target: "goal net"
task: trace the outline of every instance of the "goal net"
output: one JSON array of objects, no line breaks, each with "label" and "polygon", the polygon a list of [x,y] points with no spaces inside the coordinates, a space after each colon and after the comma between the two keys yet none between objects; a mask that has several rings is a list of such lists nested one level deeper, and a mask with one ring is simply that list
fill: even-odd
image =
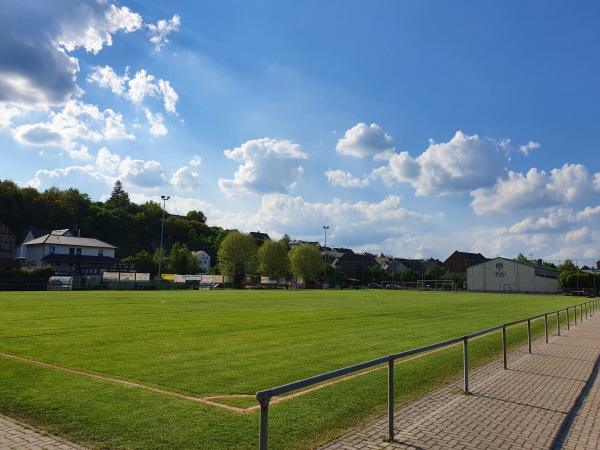
[{"label": "goal net", "polygon": [[457,290],[455,282],[450,280],[418,280],[416,283],[416,289],[420,291],[431,291],[452,292],[456,292]]}]

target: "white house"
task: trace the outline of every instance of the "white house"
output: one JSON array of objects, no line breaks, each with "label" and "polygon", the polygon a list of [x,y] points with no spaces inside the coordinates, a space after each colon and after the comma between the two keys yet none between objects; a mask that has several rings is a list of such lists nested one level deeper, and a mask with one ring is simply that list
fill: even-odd
[{"label": "white house", "polygon": [[197,261],[198,268],[202,271],[206,272],[210,269],[211,265],[211,257],[206,252],[202,251],[191,252],[196,257]]},{"label": "white house", "polygon": [[34,268],[52,267],[57,274],[98,274],[111,267],[116,263],[115,256],[116,247],[97,239],[74,236],[67,230],[55,230],[34,239],[23,242],[22,246],[27,250],[23,252],[24,259],[21,267]]},{"label": "white house", "polygon": [[536,293],[551,294],[558,293],[559,289],[557,279],[560,274],[559,270],[543,266],[541,263],[537,265],[498,257],[491,260],[467,268],[467,290],[475,292],[529,293]]}]

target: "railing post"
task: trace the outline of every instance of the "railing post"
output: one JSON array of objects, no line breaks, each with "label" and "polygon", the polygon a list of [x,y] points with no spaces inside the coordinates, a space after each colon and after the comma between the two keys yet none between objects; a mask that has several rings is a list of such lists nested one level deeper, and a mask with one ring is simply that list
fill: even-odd
[{"label": "railing post", "polygon": [[527,320],[527,327],[528,345],[528,351],[530,355],[532,352],[532,348],[531,329],[531,320],[529,317]]},{"label": "railing post", "polygon": [[466,396],[469,392],[468,361],[468,336],[464,336],[463,341],[463,356],[464,378],[464,393]]},{"label": "railing post", "polygon": [[560,320],[559,311],[556,312],[557,326],[557,335],[560,336]]},{"label": "railing post", "polygon": [[[569,307],[566,308],[566,312],[567,330],[571,329],[570,328],[570,322],[569,311]],[[574,308],[575,314],[575,325],[576,323],[576,307]]]},{"label": "railing post", "polygon": [[588,317],[588,309],[587,302],[585,305],[586,319],[587,321]]},{"label": "railing post", "polygon": [[503,358],[503,363],[504,369],[507,369],[507,354],[506,335],[506,326],[504,323],[502,326],[502,338]]},{"label": "railing post", "polygon": [[575,305],[574,308],[574,325],[577,325],[577,305]]},{"label": "railing post", "polygon": [[389,442],[394,442],[394,361],[391,357],[388,363],[388,428]]},{"label": "railing post", "polygon": [[544,314],[545,332],[545,342],[548,343],[548,317],[547,313]]},{"label": "railing post", "polygon": [[267,450],[268,442],[268,409],[270,400],[272,396],[269,391],[267,392],[261,392],[257,393],[256,397],[260,405],[260,423],[259,446],[259,450]]}]

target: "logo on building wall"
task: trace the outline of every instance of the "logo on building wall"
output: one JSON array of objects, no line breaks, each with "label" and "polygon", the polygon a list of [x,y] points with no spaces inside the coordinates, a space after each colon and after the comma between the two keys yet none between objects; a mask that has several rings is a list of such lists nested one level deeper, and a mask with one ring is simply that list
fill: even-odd
[{"label": "logo on building wall", "polygon": [[496,268],[497,270],[493,272],[493,275],[496,277],[502,277],[506,276],[506,271],[503,271],[503,263],[499,262],[496,263]]}]

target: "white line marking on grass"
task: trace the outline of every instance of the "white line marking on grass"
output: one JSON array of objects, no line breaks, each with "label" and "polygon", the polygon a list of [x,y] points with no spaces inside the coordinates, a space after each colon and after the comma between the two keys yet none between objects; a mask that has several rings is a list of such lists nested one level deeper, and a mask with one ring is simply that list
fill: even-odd
[{"label": "white line marking on grass", "polygon": [[[178,392],[146,385],[138,383],[77,370],[62,366],[32,359],[0,352],[0,357],[3,357],[28,363],[50,368],[105,381],[108,381],[128,386],[142,389],[220,408],[241,414],[245,414],[253,412],[260,409],[260,405],[243,408],[228,405],[215,400],[224,399],[243,399],[255,398],[255,395],[241,394],[228,394],[204,397],[203,398],[186,395]],[[381,370],[387,369],[387,367],[382,365],[381,367],[376,367],[332,380],[318,385],[283,396],[276,396],[271,399],[271,404],[280,403],[336,384]],[[462,345],[462,343],[457,343],[450,346],[432,350],[396,361],[395,365],[403,364],[443,350],[452,347]],[[489,335],[483,335],[472,339],[474,340],[481,338]]]}]

